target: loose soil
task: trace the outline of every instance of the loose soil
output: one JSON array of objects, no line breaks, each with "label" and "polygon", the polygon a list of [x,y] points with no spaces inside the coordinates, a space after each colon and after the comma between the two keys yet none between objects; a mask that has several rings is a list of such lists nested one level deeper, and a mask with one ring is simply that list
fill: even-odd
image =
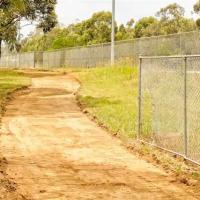
[{"label": "loose soil", "polygon": [[0,137],[0,157],[2,158],[0,164],[0,199],[6,199],[10,200],[19,199],[42,200],[104,200],[139,200],[143,199],[154,200],[180,200],[185,199],[189,200],[200,199],[188,186],[174,182],[174,177],[167,174],[162,170],[145,161],[140,159],[132,154],[123,146],[121,141],[113,137],[99,127],[82,113],[77,104],[75,94],[80,86],[73,78],[67,75],[39,77],[32,79],[32,85],[30,89],[19,95],[8,104],[6,113],[2,120],[2,125]]}]

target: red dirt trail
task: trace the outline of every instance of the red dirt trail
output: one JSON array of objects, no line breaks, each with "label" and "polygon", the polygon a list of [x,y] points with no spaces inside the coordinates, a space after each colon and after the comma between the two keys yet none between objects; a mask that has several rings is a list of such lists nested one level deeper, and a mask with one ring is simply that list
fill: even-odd
[{"label": "red dirt trail", "polygon": [[172,178],[160,169],[136,157],[126,150],[118,139],[114,138],[88,119],[80,110],[76,103],[75,93],[79,87],[78,83],[67,75],[55,76],[32,78],[32,86],[29,90],[18,96],[8,105],[6,113],[3,118],[0,139],[0,151],[5,160],[2,174],[6,174],[9,180],[0,182],[5,186],[0,191],[0,199],[8,200],[17,199],[44,200],[139,200],[189,200],[200,199],[191,192],[188,187],[182,184],[172,182]]}]

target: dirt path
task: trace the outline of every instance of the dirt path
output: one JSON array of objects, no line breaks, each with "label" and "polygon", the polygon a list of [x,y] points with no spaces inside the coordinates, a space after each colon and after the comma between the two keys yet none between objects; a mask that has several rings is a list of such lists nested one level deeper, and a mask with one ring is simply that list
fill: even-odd
[{"label": "dirt path", "polygon": [[18,196],[12,194],[12,190],[4,197],[0,195],[2,199],[20,199],[49,200],[53,199],[62,200],[95,200],[99,199],[112,200],[139,200],[143,199],[154,200],[169,199],[174,200],[193,199],[197,199],[188,191],[186,186],[171,182],[172,178],[167,176],[164,172],[150,164],[137,158],[126,150],[120,143],[120,141],[112,137],[88,119],[80,110],[76,104],[74,93],[80,85],[69,77],[65,76],[55,77],[34,78],[30,91],[18,97],[8,106],[6,114],[3,119],[0,149],[7,161],[5,165],[6,172],[11,179],[18,184],[17,191]]}]

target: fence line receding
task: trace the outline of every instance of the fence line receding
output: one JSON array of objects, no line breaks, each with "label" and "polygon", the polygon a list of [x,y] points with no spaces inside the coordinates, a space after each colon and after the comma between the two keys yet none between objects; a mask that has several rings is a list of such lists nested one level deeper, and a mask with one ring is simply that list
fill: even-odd
[{"label": "fence line receding", "polygon": [[[13,55],[3,55],[0,61],[0,67],[27,68],[44,68],[46,69],[56,67],[92,67],[109,64],[110,62],[110,55],[111,47],[110,42],[106,44],[102,44],[94,45],[83,47],[77,47],[57,50],[51,51],[37,52],[21,53]],[[125,41],[119,41],[115,43],[115,57],[116,61],[121,60],[128,60],[133,66],[137,62],[139,55],[148,56],[175,55],[185,55],[200,54],[200,31],[192,32],[162,36],[143,38]]]}]

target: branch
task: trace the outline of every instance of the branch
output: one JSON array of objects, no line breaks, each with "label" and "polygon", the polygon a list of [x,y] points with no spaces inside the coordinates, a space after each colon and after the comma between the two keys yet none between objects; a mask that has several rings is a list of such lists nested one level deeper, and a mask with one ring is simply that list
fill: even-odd
[{"label": "branch", "polygon": [[16,18],[18,19],[14,18],[12,19],[7,23],[3,25],[3,28],[1,25],[0,30],[0,32],[2,32],[8,29],[12,26],[17,22],[21,19],[20,18]]}]

